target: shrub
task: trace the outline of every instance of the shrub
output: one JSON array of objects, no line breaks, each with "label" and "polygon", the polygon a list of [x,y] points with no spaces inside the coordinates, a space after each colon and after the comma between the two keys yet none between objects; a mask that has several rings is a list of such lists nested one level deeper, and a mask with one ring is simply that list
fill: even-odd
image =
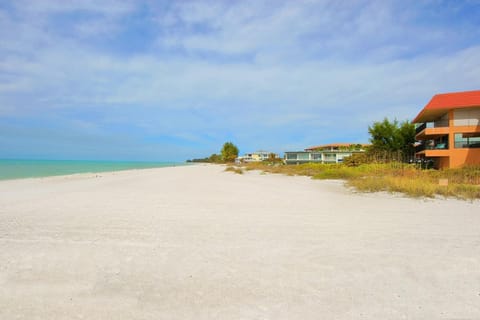
[{"label": "shrub", "polygon": [[364,153],[355,153],[350,156],[343,159],[345,165],[350,166],[360,166],[358,165],[369,163],[369,160],[366,154]]},{"label": "shrub", "polygon": [[231,166],[228,166],[225,170],[225,171],[230,172],[232,172],[238,174],[242,174],[244,173],[242,169],[240,168],[235,167]]},{"label": "shrub", "polygon": [[[316,179],[342,179],[347,180],[348,184],[360,191],[371,192],[383,191],[403,193],[415,197],[433,197],[437,195],[467,199],[480,199],[480,167],[468,167],[459,169],[437,170],[423,170],[416,168],[414,164],[408,164],[401,162],[388,162],[386,163],[364,163],[352,166],[346,164],[330,164],[308,163],[297,165],[283,165],[273,166],[260,163],[252,163],[244,165],[245,170],[260,170],[264,172],[277,173],[288,175],[299,175],[310,176]],[[448,179],[448,186],[439,186],[439,179]]]}]

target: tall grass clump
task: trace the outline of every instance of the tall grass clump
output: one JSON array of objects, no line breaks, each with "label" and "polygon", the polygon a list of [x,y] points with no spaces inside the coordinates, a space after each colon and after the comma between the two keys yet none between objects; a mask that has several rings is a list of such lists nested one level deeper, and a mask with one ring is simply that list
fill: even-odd
[{"label": "tall grass clump", "polygon": [[347,180],[356,178],[362,175],[362,173],[359,169],[345,166],[343,165],[335,165],[324,165],[324,167],[312,176],[315,179],[343,179]]},{"label": "tall grass clump", "polygon": [[[346,180],[348,185],[362,192],[376,192],[381,191],[401,193],[414,197],[433,197],[437,196],[454,197],[462,199],[480,199],[480,167],[468,167],[457,169],[435,170],[431,169],[427,170],[417,168],[414,164],[408,164],[396,161],[389,162],[359,163],[353,166],[344,164],[330,164],[308,163],[296,165],[268,165],[261,163],[251,163],[244,166],[247,170],[260,170],[264,172],[308,176],[317,179],[339,179]],[[446,179],[447,185],[440,184],[440,179]]]},{"label": "tall grass clump", "polygon": [[348,185],[355,187],[357,190],[365,192],[377,192],[382,191],[403,193],[413,197],[433,197],[435,194],[435,186],[430,183],[421,183],[417,180],[412,180],[411,178],[387,175],[389,176],[371,176],[358,179],[349,180]]},{"label": "tall grass clump", "polygon": [[235,167],[231,166],[228,166],[225,170],[225,171],[230,172],[232,172],[238,174],[242,174],[244,173],[242,169],[242,168]]}]

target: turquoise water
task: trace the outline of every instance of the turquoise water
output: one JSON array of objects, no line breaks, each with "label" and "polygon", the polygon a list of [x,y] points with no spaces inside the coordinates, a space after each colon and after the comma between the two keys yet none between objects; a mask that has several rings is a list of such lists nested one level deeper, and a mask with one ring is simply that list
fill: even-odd
[{"label": "turquoise water", "polygon": [[94,173],[112,171],[116,171],[132,169],[139,169],[163,167],[176,166],[185,164],[170,162],[136,162],[132,161],[128,162],[122,161],[88,161],[66,160],[10,160],[0,159],[0,180],[36,177],[40,177],[64,175],[79,173]]}]

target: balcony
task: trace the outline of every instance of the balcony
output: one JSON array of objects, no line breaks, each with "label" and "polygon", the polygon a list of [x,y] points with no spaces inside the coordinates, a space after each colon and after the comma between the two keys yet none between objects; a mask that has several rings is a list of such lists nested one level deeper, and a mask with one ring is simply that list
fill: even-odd
[{"label": "balcony", "polygon": [[440,121],[429,122],[423,123],[417,126],[416,131],[416,140],[436,139],[438,137],[445,135],[449,133],[448,120],[438,120]]},{"label": "balcony", "polygon": [[416,129],[416,134],[418,134],[424,130],[426,129],[433,128],[445,128],[449,126],[449,121],[444,119],[440,120],[438,120],[436,121],[423,123],[417,126]]},{"label": "balcony", "polygon": [[442,142],[436,142],[431,140],[429,141],[425,141],[425,143],[423,143],[415,147],[415,153],[419,153],[423,151],[430,150],[448,150],[448,143]]},{"label": "balcony", "polygon": [[416,130],[416,135],[418,134],[425,129],[426,129],[427,123],[423,123],[419,125],[418,125],[415,130]]}]

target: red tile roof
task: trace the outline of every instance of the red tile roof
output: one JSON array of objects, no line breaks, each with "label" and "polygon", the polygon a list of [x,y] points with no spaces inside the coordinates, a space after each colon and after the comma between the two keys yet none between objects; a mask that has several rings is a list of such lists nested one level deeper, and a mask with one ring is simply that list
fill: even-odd
[{"label": "red tile roof", "polygon": [[420,112],[413,121],[413,123],[423,122],[430,121],[429,117],[434,117],[440,115],[439,112],[448,110],[452,109],[474,107],[480,107],[480,90],[473,91],[469,91],[439,94],[435,95],[430,101]]}]

